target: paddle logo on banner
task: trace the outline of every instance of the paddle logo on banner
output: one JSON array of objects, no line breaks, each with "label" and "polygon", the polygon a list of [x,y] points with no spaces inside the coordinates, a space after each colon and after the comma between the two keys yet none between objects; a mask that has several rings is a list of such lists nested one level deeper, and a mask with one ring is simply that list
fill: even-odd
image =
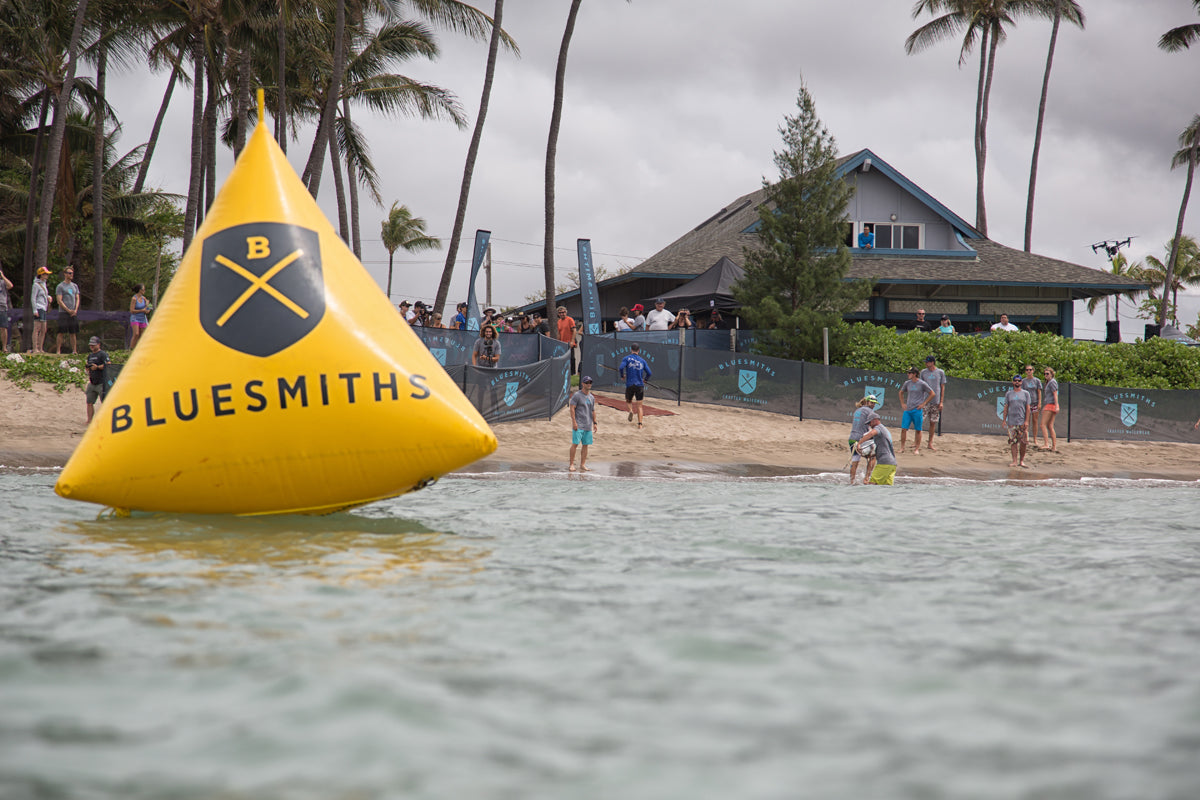
[{"label": "paddle logo on banner", "polygon": [[316,232],[296,225],[266,222],[233,226],[204,239],[200,291],[200,318],[203,329],[216,341],[239,352],[257,356],[270,356],[296,343],[313,330],[325,314],[324,282],[321,265],[319,237]]}]

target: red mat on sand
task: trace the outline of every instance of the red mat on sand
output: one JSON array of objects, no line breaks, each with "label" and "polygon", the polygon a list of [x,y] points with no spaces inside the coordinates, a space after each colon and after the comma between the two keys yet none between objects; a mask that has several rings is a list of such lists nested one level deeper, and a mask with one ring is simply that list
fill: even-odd
[{"label": "red mat on sand", "polygon": [[[616,409],[623,412],[627,412],[628,406],[623,398],[616,398],[604,396],[593,393],[597,404]],[[643,402],[643,416],[654,416],[675,415],[675,412],[670,411],[653,407]]]}]

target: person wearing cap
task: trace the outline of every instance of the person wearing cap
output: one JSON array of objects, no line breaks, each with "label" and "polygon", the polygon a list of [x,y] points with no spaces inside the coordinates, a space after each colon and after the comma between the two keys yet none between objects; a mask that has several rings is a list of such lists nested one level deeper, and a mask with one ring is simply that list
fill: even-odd
[{"label": "person wearing cap", "polygon": [[[868,419],[874,412],[878,399],[875,394],[869,392],[856,403],[856,409],[853,415],[851,429],[848,442],[851,454],[851,461],[850,484],[854,485],[856,481],[856,474],[862,457],[856,445],[869,428]],[[864,472],[864,485],[871,474],[875,460],[874,456],[870,456]]]},{"label": "person wearing cap", "polygon": [[654,301],[655,308],[647,314],[646,318],[647,330],[669,330],[674,324],[676,316],[665,308],[665,299],[659,298]]},{"label": "person wearing cap", "polygon": [[550,336],[550,330],[549,323],[541,316],[539,312],[534,311],[531,315],[531,322],[534,332],[540,335],[546,336]]},{"label": "person wearing cap", "polygon": [[50,297],[47,281],[51,272],[47,267],[43,266],[38,268],[32,291],[32,304],[34,315],[33,330],[32,353],[44,353],[44,342],[47,331],[47,325]]},{"label": "person wearing cap", "polygon": [[920,455],[920,451],[925,409],[933,399],[934,391],[931,386],[919,378],[919,370],[915,367],[908,369],[908,379],[899,391],[899,398],[904,409],[901,420],[901,432],[900,453],[905,452],[907,431],[911,425],[915,431],[914,455]]},{"label": "person wearing cap", "polygon": [[6,277],[0,268],[0,352],[7,353],[8,349],[8,344],[9,320],[8,314],[10,307],[10,303],[9,290],[13,288],[13,283]]},{"label": "person wearing cap", "polygon": [[78,314],[80,302],[80,291],[78,285],[73,282],[74,270],[69,266],[65,269],[64,280],[57,285],[55,292],[55,297],[61,311],[65,312],[65,316],[60,315],[57,329],[56,344],[56,354],[61,354],[64,335],[69,337],[72,354],[78,354],[77,337],[79,330]]},{"label": "person wearing cap", "polygon": [[457,312],[452,319],[451,328],[463,331],[468,329],[467,315],[468,305],[466,302],[459,302],[457,305]]},{"label": "person wearing cap", "polygon": [[88,382],[85,392],[87,419],[88,424],[92,421],[94,414],[94,406],[97,399],[105,398],[107,381],[106,370],[109,360],[107,353],[101,349],[101,340],[93,335],[89,340],[89,353],[86,359],[86,367],[88,374]]},{"label": "person wearing cap", "polygon": [[569,471],[574,472],[577,448],[581,447],[579,471],[591,471],[586,465],[589,446],[594,442],[594,433],[599,429],[595,416],[595,400],[591,392],[593,380],[590,376],[583,376],[580,382],[580,388],[570,398],[569,403],[572,428],[572,442],[569,453]]},{"label": "person wearing cap", "polygon": [[929,405],[925,419],[928,432],[927,447],[930,451],[937,451],[933,443],[939,427],[941,413],[943,406],[947,378],[945,372],[936,366],[936,359],[935,355],[929,355],[925,360],[925,369],[920,372],[919,378],[929,385],[934,391],[934,396]]},{"label": "person wearing cap", "polygon": [[644,308],[642,304],[638,303],[633,306],[631,310],[633,315],[632,330],[637,331],[642,331],[646,330],[646,318],[643,314]]},{"label": "person wearing cap", "polygon": [[894,479],[897,469],[897,461],[892,437],[889,430],[883,424],[878,414],[872,411],[868,417],[868,424],[869,428],[860,440],[860,444],[873,439],[876,444],[875,452],[876,464],[866,482],[873,485],[894,485]]},{"label": "person wearing cap", "polygon": [[1018,374],[1012,377],[1012,388],[1006,392],[1002,419],[1007,429],[1011,455],[1010,467],[1026,467],[1025,458],[1028,444],[1027,423],[1028,410],[1032,402],[1029,392],[1022,387],[1022,376]]},{"label": "person wearing cap", "polygon": [[636,412],[638,428],[642,430],[644,414],[643,405],[645,381],[653,375],[648,363],[640,354],[640,346],[636,342],[631,345],[631,352],[623,358],[618,369],[619,376],[626,380],[626,388],[625,397],[628,409],[628,419],[631,423]]},{"label": "person wearing cap", "polygon": [[936,330],[937,333],[944,334],[955,334],[956,331],[948,315],[942,315],[939,326]]},{"label": "person wearing cap", "polygon": [[411,303],[406,300],[399,302],[399,309],[405,321],[411,325],[415,319],[415,315],[411,308]]}]

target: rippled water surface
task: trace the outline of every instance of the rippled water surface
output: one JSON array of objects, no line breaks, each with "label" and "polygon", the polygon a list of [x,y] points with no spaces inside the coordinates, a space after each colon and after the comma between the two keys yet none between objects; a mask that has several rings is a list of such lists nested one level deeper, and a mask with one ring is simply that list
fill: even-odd
[{"label": "rippled water surface", "polygon": [[415,495],[324,518],[239,519],[160,515],[98,520],[96,507],[60,500],[51,493],[55,473],[0,473],[6,510],[0,523],[0,798],[346,799],[405,798],[1200,798],[1200,497],[1194,484],[1026,485],[930,482],[854,488],[819,479],[646,480],[507,475],[453,477]]}]

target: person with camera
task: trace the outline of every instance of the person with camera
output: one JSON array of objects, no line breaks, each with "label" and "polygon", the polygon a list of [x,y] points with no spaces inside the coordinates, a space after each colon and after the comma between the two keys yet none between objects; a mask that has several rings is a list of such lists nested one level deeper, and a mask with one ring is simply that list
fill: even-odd
[{"label": "person with camera", "polygon": [[689,310],[685,308],[680,310],[676,315],[674,320],[669,327],[672,329],[691,329],[695,327],[690,315]]},{"label": "person with camera", "polygon": [[501,353],[501,346],[496,328],[491,324],[486,324],[481,328],[480,336],[475,342],[472,357],[472,365],[480,367],[497,368]]}]

